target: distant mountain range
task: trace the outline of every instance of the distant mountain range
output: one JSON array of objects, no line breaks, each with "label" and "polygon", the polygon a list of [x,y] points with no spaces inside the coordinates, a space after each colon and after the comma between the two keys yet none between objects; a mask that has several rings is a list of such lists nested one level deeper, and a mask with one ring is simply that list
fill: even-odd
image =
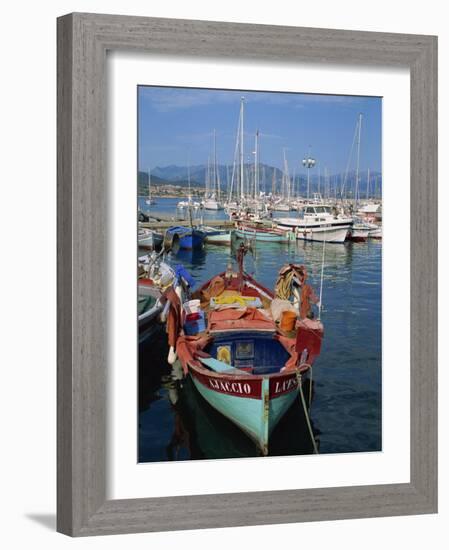
[{"label": "distant mountain range", "polygon": [[[151,170],[151,182],[153,186],[167,185],[188,186],[189,170],[187,166],[170,165],[163,167],[156,167]],[[283,172],[278,168],[264,164],[259,164],[259,189],[268,193],[273,191],[277,193],[281,192],[283,176]],[[192,187],[205,187],[208,169],[206,165],[196,165],[190,167],[190,182]],[[339,190],[344,179],[344,173],[330,174],[325,179],[325,174],[321,172],[320,189],[323,193],[326,184],[326,189],[331,189],[333,195],[336,183]],[[218,172],[221,188],[225,191],[232,180],[233,165],[218,165]],[[380,172],[370,172],[370,195],[380,196],[382,188],[382,178]],[[307,191],[307,176],[303,173],[295,176],[295,181],[293,185],[294,193],[304,195]],[[367,185],[367,171],[361,171],[359,175],[359,190],[362,197],[366,195]],[[310,193],[318,191],[319,178],[316,169],[311,170],[310,179]],[[148,186],[148,172],[139,172],[139,187],[143,194],[147,192]],[[349,194],[354,187],[355,177],[355,170],[348,173],[345,187]],[[245,164],[246,181],[254,182],[254,164]],[[235,173],[235,183],[239,174]],[[293,180],[293,174],[290,172],[290,179]]]}]

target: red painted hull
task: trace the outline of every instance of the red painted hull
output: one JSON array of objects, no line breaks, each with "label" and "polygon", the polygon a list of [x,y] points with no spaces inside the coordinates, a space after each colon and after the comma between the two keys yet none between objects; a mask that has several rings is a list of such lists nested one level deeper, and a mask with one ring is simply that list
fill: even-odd
[{"label": "red painted hull", "polygon": [[356,237],[350,236],[349,239],[352,242],[367,242],[368,239],[364,237]]},{"label": "red painted hull", "polygon": [[231,375],[215,373],[205,368],[199,362],[188,362],[188,370],[191,376],[207,388],[215,392],[237,397],[255,399],[262,399],[261,391],[263,378],[269,378],[269,398],[274,399],[297,389],[298,385],[298,379],[297,372],[304,373],[308,370],[308,365],[297,370],[267,375]]}]

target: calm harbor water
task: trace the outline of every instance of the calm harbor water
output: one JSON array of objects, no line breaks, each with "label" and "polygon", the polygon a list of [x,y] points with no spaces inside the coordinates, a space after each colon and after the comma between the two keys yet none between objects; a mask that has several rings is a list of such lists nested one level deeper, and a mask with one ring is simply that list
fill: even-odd
[{"label": "calm harbor water", "polygon": [[[377,242],[326,245],[324,274],[322,319],[325,331],[321,354],[315,363],[313,371],[314,391],[311,413],[314,431],[318,438],[320,453],[381,451],[381,287],[382,245]],[[257,448],[242,432],[208,405],[198,394],[189,380],[183,380],[178,369],[172,370],[166,362],[168,352],[165,333],[162,329],[153,339],[141,345],[139,351],[139,462],[258,456]],[[273,288],[279,268],[289,262],[304,264],[307,268],[310,282],[318,295],[323,244],[298,241],[287,245],[259,243],[245,258],[245,269],[267,287]],[[312,450],[301,408],[298,401],[291,408],[276,428],[270,440],[270,455],[310,454]],[[233,249],[206,245],[202,251],[182,251],[167,258],[172,265],[183,264],[199,284],[224,269]],[[172,213],[176,199],[163,199],[151,208],[155,211]],[[222,217],[222,213],[213,213],[211,217]]]}]

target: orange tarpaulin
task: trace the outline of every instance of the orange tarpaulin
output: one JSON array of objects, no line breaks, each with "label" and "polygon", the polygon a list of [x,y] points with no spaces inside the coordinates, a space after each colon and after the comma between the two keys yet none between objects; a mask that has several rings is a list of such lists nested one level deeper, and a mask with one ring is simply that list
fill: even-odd
[{"label": "orange tarpaulin", "polygon": [[260,311],[254,308],[227,308],[220,310],[215,310],[210,312],[209,317],[208,330],[225,330],[243,328],[247,329],[249,328],[270,330],[271,329],[275,330],[275,323]]},{"label": "orange tarpaulin", "polygon": [[193,361],[196,354],[202,351],[210,341],[210,338],[206,336],[180,336],[177,341],[176,349],[177,353],[185,374],[188,372],[187,363]]}]

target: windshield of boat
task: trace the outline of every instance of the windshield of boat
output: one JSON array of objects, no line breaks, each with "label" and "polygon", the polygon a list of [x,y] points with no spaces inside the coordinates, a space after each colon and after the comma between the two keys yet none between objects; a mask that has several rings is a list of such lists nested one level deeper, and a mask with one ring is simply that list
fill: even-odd
[{"label": "windshield of boat", "polygon": [[330,214],[331,212],[331,208],[327,206],[308,206],[307,208],[306,206],[304,213],[307,214],[311,215],[320,214]]}]

